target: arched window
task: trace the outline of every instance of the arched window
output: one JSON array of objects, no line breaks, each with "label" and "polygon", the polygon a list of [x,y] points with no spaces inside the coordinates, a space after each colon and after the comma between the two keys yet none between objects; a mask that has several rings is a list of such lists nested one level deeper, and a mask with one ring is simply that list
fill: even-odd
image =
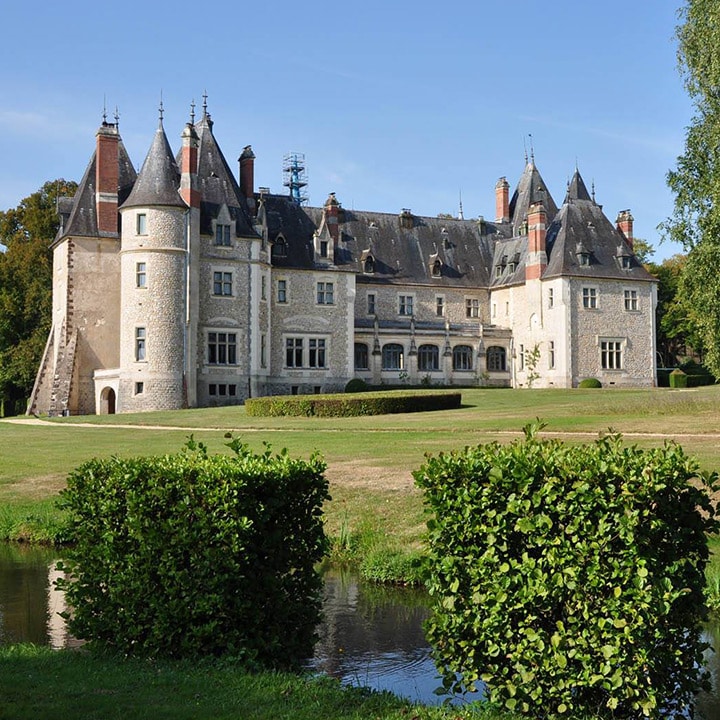
[{"label": "arched window", "polygon": [[473,352],[472,347],[465,345],[458,345],[453,348],[453,370],[458,370],[460,371],[473,369]]},{"label": "arched window", "polygon": [[276,258],[287,257],[287,243],[284,237],[280,235],[276,239],[272,246],[272,256]]},{"label": "arched window", "polygon": [[436,259],[432,265],[432,277],[440,277],[442,274],[442,264],[440,260]]},{"label": "arched window", "polygon": [[364,343],[355,343],[354,348],[354,364],[356,369],[365,370],[369,368],[369,360],[368,345]]},{"label": "arched window", "polygon": [[368,255],[364,261],[364,274],[373,274],[375,271],[375,261],[373,255]]},{"label": "arched window", "polygon": [[437,346],[428,344],[419,346],[418,351],[418,370],[423,371],[437,371],[439,368],[439,351]]},{"label": "arched window", "polygon": [[504,348],[499,346],[492,346],[487,349],[486,357],[487,369],[489,371],[506,371],[506,352]]},{"label": "arched window", "polygon": [[400,370],[404,369],[404,349],[402,345],[394,343],[388,343],[382,347],[382,370]]}]

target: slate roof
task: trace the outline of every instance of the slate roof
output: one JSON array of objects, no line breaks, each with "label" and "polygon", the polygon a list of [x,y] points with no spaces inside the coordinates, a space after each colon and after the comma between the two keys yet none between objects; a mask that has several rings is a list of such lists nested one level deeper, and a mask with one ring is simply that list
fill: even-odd
[{"label": "slate roof", "polygon": [[195,128],[199,137],[198,160],[198,184],[202,199],[201,203],[200,232],[205,235],[212,234],[212,221],[217,218],[222,206],[226,205],[235,223],[237,236],[253,237],[257,235],[253,228],[253,224],[247,210],[247,205],[242,195],[235,177],[217,143],[212,131],[213,123],[209,115],[205,114]]},{"label": "slate roof", "polygon": [[530,205],[537,202],[542,202],[547,214],[548,219],[555,218],[558,208],[532,159],[526,166],[510,201],[509,208],[513,236],[519,236],[523,225],[526,220]]},{"label": "slate roof", "polygon": [[[576,171],[570,184],[564,204],[548,228],[547,239],[548,266],[542,278],[571,275],[592,278],[625,279],[656,282],[655,278],[647,272],[634,255],[630,246],[622,235],[603,213],[602,207],[592,200],[578,171]],[[589,265],[580,264],[582,254],[589,255]],[[628,267],[623,267],[623,255],[627,260]]]},{"label": "slate roof", "polygon": [[188,207],[179,193],[180,179],[180,172],[174,158],[161,120],[156,131],[153,141],[130,195],[123,204],[122,208],[159,206],[180,207]]},{"label": "slate roof", "polygon": [[[97,162],[96,151],[94,151],[75,194],[72,198],[60,198],[58,210],[62,220],[59,230],[54,242],[55,244],[65,236],[96,237],[102,235],[98,232],[96,206],[96,170]],[[119,170],[118,207],[126,200],[131,191],[137,175],[122,141],[118,137],[118,156]],[[112,233],[113,237],[119,234],[119,224],[117,233]]]}]

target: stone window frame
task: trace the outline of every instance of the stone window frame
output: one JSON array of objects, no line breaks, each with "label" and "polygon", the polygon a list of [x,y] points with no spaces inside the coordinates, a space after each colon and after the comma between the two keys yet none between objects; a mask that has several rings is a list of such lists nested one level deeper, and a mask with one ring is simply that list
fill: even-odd
[{"label": "stone window frame", "polygon": [[415,294],[398,294],[397,298],[398,300],[398,316],[412,317],[414,313],[415,298]]},{"label": "stone window frame", "polygon": [[586,310],[597,310],[599,307],[599,290],[597,286],[591,285],[582,286],[581,298],[582,304],[582,308]]},{"label": "stone window frame", "polygon": [[424,343],[418,347],[417,364],[418,362],[418,371],[427,372],[436,372],[440,370],[440,353],[439,348],[437,345],[430,343]]},{"label": "stone window frame", "polygon": [[205,335],[206,364],[214,366],[238,366],[238,334],[236,330],[224,329],[207,329]]},{"label": "stone window frame", "polygon": [[214,246],[219,247],[231,247],[232,245],[231,233],[232,223],[223,223],[217,220],[215,223]]},{"label": "stone window frame", "polygon": [[480,299],[473,297],[465,297],[465,317],[467,318],[476,319],[480,317]]},{"label": "stone window frame", "polygon": [[237,383],[208,383],[208,397],[237,397]]},{"label": "stone window frame", "polygon": [[148,236],[148,230],[147,213],[143,212],[138,212],[136,215],[136,235],[141,236]]},{"label": "stone window frame", "polygon": [[279,304],[287,304],[289,294],[288,290],[289,288],[289,284],[287,278],[278,278],[276,284],[276,302]]},{"label": "stone window frame", "polygon": [[640,301],[640,297],[637,288],[623,288],[624,310],[627,312],[641,312]]},{"label": "stone window frame", "polygon": [[625,361],[627,342],[627,338],[621,337],[606,337],[602,336],[597,339],[599,352],[600,368],[605,371],[623,371],[625,368]]},{"label": "stone window frame", "polygon": [[377,300],[375,292],[368,292],[366,296],[366,301],[367,315],[376,315],[376,300]]},{"label": "stone window frame", "polygon": [[464,344],[460,344],[453,347],[452,364],[453,371],[459,371],[463,372],[472,371],[474,368],[474,352],[472,346]]},{"label": "stone window frame", "polygon": [[437,317],[445,317],[445,297],[442,295],[437,295],[435,298],[436,303],[435,304],[435,313]]},{"label": "stone window frame", "polygon": [[138,261],[135,265],[135,288],[143,290],[147,289],[147,261]]},{"label": "stone window frame", "polygon": [[550,309],[554,308],[554,300],[555,302],[554,293],[554,288],[549,286],[548,291],[548,308]]},{"label": "stone window frame", "polygon": [[326,335],[285,335],[284,339],[285,359],[285,369],[300,369],[327,370],[329,366],[328,361],[330,354],[330,338]]},{"label": "stone window frame", "polygon": [[[382,357],[382,370],[387,371],[405,370],[405,347],[400,343],[390,342],[383,345],[381,359]],[[394,360],[392,364],[389,363],[390,360]]]},{"label": "stone window frame", "polygon": [[555,369],[556,361],[556,353],[555,342],[551,339],[548,343],[548,369],[552,370]]},{"label": "stone window frame", "polygon": [[487,347],[486,354],[486,365],[488,372],[507,372],[507,351],[504,346],[494,346]]},{"label": "stone window frame", "polygon": [[147,330],[145,326],[135,326],[134,333],[134,354],[135,362],[147,362]]},{"label": "stone window frame", "polygon": [[335,283],[332,281],[317,281],[316,286],[316,305],[335,305]]},{"label": "stone window frame", "polygon": [[364,342],[354,342],[354,368],[357,370],[369,370],[369,359],[370,353],[368,344]]},{"label": "stone window frame", "polygon": [[212,267],[212,281],[211,294],[213,298],[229,298],[234,297],[233,291],[235,283],[234,272],[231,268]]}]

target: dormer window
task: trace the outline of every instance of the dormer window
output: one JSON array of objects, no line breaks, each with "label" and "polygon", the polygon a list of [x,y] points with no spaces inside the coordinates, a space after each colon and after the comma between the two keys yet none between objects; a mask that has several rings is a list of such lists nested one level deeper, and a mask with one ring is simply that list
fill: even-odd
[{"label": "dormer window", "polygon": [[438,258],[431,264],[431,273],[433,277],[441,277],[442,273],[442,263]]},{"label": "dormer window", "polygon": [[215,230],[215,246],[231,246],[231,224],[225,224],[217,223]]},{"label": "dormer window", "polygon": [[329,257],[328,256],[328,241],[326,240],[321,240],[320,243],[320,257],[325,258]]},{"label": "dormer window", "polygon": [[620,260],[622,269],[630,269],[632,266],[632,260],[631,256],[627,255],[620,256]]},{"label": "dormer window", "polygon": [[278,258],[282,258],[287,257],[287,245],[286,241],[283,236],[278,236],[272,246],[272,256]]},{"label": "dormer window", "polygon": [[495,276],[496,278],[500,278],[502,276],[504,269],[502,265],[499,264],[495,266]]},{"label": "dormer window", "polygon": [[364,261],[364,265],[363,269],[365,274],[373,274],[375,271],[375,263],[374,259],[372,255],[368,255]]},{"label": "dormer window", "polygon": [[590,266],[590,254],[586,252],[579,252],[578,255],[578,264],[581,266]]}]

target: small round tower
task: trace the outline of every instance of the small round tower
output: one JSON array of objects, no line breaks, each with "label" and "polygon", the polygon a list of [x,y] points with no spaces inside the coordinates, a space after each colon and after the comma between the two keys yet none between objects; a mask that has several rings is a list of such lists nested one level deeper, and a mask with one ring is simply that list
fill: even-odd
[{"label": "small round tower", "polygon": [[187,234],[186,229],[188,205],[180,195],[180,172],[174,158],[163,127],[161,118],[151,147],[131,193],[121,207],[121,299],[120,370],[118,411],[127,412],[182,408],[186,403],[185,379],[186,325]]}]

